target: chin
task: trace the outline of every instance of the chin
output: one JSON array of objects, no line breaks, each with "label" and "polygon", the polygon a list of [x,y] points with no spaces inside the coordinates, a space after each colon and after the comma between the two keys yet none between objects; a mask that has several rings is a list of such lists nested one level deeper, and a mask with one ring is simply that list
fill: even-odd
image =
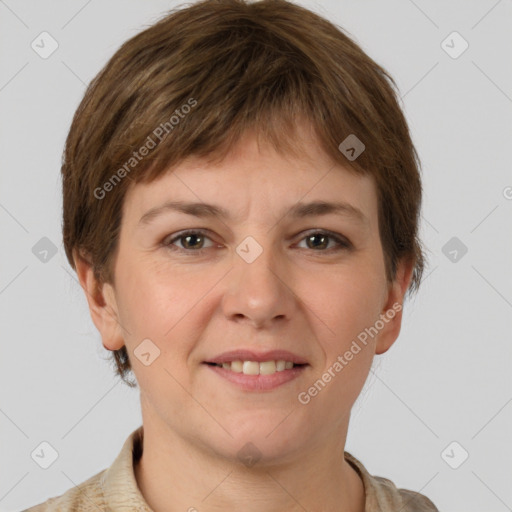
[{"label": "chin", "polygon": [[303,426],[295,425],[291,418],[286,419],[286,414],[267,413],[262,417],[261,412],[257,414],[245,414],[239,421],[226,424],[226,429],[231,433],[232,437],[223,436],[218,450],[227,458],[242,460],[258,460],[260,465],[264,463],[270,463],[288,459],[296,452],[303,451],[303,447],[308,444],[307,431]]},{"label": "chin", "polygon": [[239,464],[250,469],[255,469],[273,466],[291,461],[294,457],[295,453],[300,453],[301,444],[297,441],[296,445],[288,439],[286,444],[282,438],[278,438],[271,440],[263,435],[261,439],[241,438],[236,438],[229,441],[229,443],[221,442],[219,446],[212,446],[213,450],[220,456],[231,463]]}]

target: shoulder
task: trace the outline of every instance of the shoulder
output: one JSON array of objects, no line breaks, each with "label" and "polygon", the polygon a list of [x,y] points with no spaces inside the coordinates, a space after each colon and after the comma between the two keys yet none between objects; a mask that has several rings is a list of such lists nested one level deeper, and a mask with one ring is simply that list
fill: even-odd
[{"label": "shoulder", "polygon": [[345,458],[354,468],[358,473],[362,480],[365,488],[366,503],[365,512],[394,512],[399,509],[402,512],[439,512],[438,509],[430,499],[422,494],[407,489],[397,488],[393,482],[386,478],[378,476],[374,476],[369,473],[361,462],[348,452],[345,452]]},{"label": "shoulder", "polygon": [[393,482],[383,477],[375,476],[369,476],[373,481],[375,488],[375,490],[381,500],[389,502],[394,504],[396,501],[400,508],[400,512],[440,512],[434,504],[427,496],[411,490],[399,488],[397,488]]},{"label": "shoulder", "polygon": [[103,470],[90,478],[78,486],[73,487],[63,494],[59,496],[50,498],[44,502],[26,509],[23,512],[96,512],[99,510],[104,510],[103,480],[106,470]]},{"label": "shoulder", "polygon": [[22,512],[96,512],[100,510],[126,510],[149,511],[150,509],[140,492],[135,478],[133,465],[135,460],[140,456],[142,448],[143,429],[141,425],[127,437],[120,452],[110,467],[102,470],[78,486],[74,486],[62,495],[50,498],[44,502],[27,509]]}]

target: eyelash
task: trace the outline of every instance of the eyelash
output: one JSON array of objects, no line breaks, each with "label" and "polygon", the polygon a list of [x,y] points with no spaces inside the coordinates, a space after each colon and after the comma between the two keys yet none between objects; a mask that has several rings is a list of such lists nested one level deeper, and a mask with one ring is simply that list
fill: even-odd
[{"label": "eyelash", "polygon": [[[207,235],[205,231],[199,229],[197,230],[191,230],[180,232],[177,235],[170,239],[166,238],[162,243],[164,247],[170,250],[180,252],[189,255],[197,254],[201,255],[206,251],[214,247],[210,247],[197,249],[186,249],[171,245],[175,242],[189,235],[201,235],[211,240]],[[303,236],[300,242],[309,236],[318,235],[323,235],[333,240],[338,244],[338,248],[333,248],[322,250],[318,250],[310,249],[311,251],[321,253],[329,253],[352,249],[352,245],[348,240],[328,231],[322,230],[318,230],[316,231],[312,231]]]}]

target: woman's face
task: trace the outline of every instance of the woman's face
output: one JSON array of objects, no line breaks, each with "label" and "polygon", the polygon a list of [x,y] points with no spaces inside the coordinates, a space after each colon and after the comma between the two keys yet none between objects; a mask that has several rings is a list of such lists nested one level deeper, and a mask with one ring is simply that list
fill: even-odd
[{"label": "woman's face", "polygon": [[[232,459],[250,441],[259,458],[286,460],[346,434],[350,411],[366,380],[374,354],[386,351],[399,334],[401,315],[395,310],[374,337],[361,335],[401,301],[409,279],[391,286],[386,282],[383,252],[379,238],[376,189],[371,178],[354,175],[328,159],[312,136],[302,143],[310,158],[285,158],[265,144],[258,148],[255,137],[248,134],[220,165],[208,166],[198,159],[189,159],[153,183],[134,186],[126,196],[115,268],[115,287],[104,289],[107,300],[119,323],[99,322],[105,347],[114,350],[126,345],[140,389],[145,423],[151,422],[208,451]],[[210,364],[215,360],[251,360],[260,356],[267,361],[298,359],[306,365],[277,371],[283,363],[249,363],[223,368]],[[164,206],[168,202],[205,203],[226,211],[227,217],[212,215],[206,207],[196,210],[202,215],[192,215]],[[343,204],[338,210],[323,208],[293,216],[295,208],[316,202]],[[221,355],[235,351],[253,351],[249,354]],[[291,354],[263,354],[277,349]],[[180,233],[188,230],[201,231],[193,235]],[[352,348],[352,358],[344,356]]]}]

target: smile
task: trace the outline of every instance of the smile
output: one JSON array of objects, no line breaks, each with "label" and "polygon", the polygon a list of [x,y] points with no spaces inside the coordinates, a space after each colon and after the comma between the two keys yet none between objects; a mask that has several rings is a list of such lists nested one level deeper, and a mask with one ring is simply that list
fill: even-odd
[{"label": "smile", "polygon": [[306,364],[296,364],[290,361],[280,360],[272,360],[259,362],[247,360],[235,360],[230,362],[216,363],[210,362],[204,364],[215,373],[244,391],[269,391],[295,379],[310,365]]},{"label": "smile", "polygon": [[246,375],[269,375],[286,370],[291,369],[295,366],[302,366],[300,365],[295,365],[292,361],[278,360],[276,361],[272,360],[259,362],[247,360],[246,361],[234,360],[235,361],[220,363],[212,363],[216,366],[237,373],[242,373]]}]

